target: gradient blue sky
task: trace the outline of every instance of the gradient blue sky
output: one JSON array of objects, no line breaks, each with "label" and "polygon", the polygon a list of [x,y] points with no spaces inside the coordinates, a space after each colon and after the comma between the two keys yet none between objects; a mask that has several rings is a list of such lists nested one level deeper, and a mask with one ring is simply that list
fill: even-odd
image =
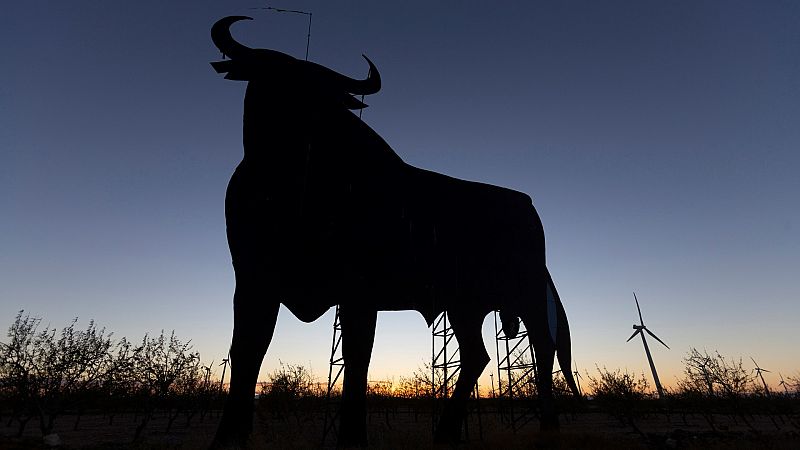
[{"label": "gradient blue sky", "polygon": [[[644,1],[374,2],[297,1],[272,4],[314,12],[310,59],[353,76],[365,76],[364,52],[379,66],[384,82],[382,92],[368,98],[364,118],[407,162],[454,176],[506,186],[530,193],[546,227],[549,265],[571,321],[574,357],[582,370],[601,366],[648,370],[640,342],[625,343],[637,316],[631,291],[638,292],[647,325],[673,348],[652,347],[664,384],[670,384],[681,371],[681,359],[691,346],[759,362],[774,385],[778,373],[798,374],[800,190],[800,5],[795,1]],[[221,58],[208,37],[211,24],[224,15],[246,14],[258,20],[235,25],[234,35],[251,46],[276,49],[303,58],[306,42],[306,17],[248,9],[265,5],[256,1],[122,2],[25,0],[5,3],[0,21],[3,69],[0,73],[0,326],[6,328],[21,308],[60,328],[76,315],[133,339],[165,329],[191,340],[207,361],[225,356],[232,326],[231,297],[234,285],[225,236],[223,202],[226,183],[241,156],[241,112],[245,83],[223,80],[207,63]],[[430,332],[418,312],[380,313],[370,379],[384,379],[409,374],[430,357]],[[319,377],[326,377],[333,311],[313,324],[303,324],[283,309],[263,371],[272,370],[279,361],[309,365]],[[493,325],[489,316],[484,326],[487,346],[494,359]]]}]

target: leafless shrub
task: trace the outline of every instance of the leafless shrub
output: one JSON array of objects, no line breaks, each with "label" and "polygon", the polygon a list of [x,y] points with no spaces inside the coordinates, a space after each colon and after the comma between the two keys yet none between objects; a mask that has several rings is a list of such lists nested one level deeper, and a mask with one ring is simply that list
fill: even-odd
[{"label": "leafless shrub", "polygon": [[181,408],[181,388],[191,381],[195,385],[202,378],[200,374],[200,357],[198,352],[192,352],[190,342],[183,343],[175,335],[174,330],[167,339],[163,330],[156,339],[145,334],[140,345],[132,350],[130,357],[132,365],[131,369],[134,380],[135,395],[139,397],[142,408],[141,419],[134,435],[134,440],[138,439],[152,417],[156,409],[164,409],[169,415],[168,430]]},{"label": "leafless shrub", "polygon": [[31,419],[37,419],[43,436],[51,433],[57,418],[67,412],[74,414],[76,430],[85,410],[92,408],[108,415],[110,425],[118,413],[135,408],[138,420],[135,437],[139,437],[157,409],[163,411],[168,418],[167,432],[181,412],[185,415],[188,424],[197,412],[207,410],[218,395],[216,382],[211,380],[210,371],[201,371],[199,352],[193,351],[189,342],[183,343],[172,332],[168,337],[162,332],[156,339],[146,335],[138,346],[123,338],[115,343],[110,334],[91,321],[85,329],[77,329],[77,318],[61,330],[49,327],[40,330],[41,319],[27,315],[21,310],[8,330],[6,342],[0,342],[0,412],[8,415],[8,427],[17,422],[17,431],[20,436]]},{"label": "leafless shrub", "polygon": [[597,367],[598,375],[597,379],[587,374],[591,394],[603,410],[614,416],[623,423],[632,427],[638,433],[642,434],[635,421],[644,411],[642,402],[651,397],[649,384],[643,373],[639,377],[629,372],[618,369],[612,372],[605,368],[601,369]]},{"label": "leafless shrub", "polygon": [[701,352],[693,347],[684,359],[684,378],[678,381],[678,392],[680,393],[706,396],[710,398],[718,397],[729,398],[740,398],[747,395],[759,392],[759,387],[754,384],[755,376],[753,372],[745,369],[741,360],[729,360],[717,352],[713,355],[709,355],[706,351]]},{"label": "leafless shrub", "polygon": [[754,413],[770,413],[770,408],[758,399],[766,399],[763,387],[756,383],[756,375],[754,371],[745,369],[741,359],[728,359],[716,351],[712,356],[706,351],[701,352],[693,347],[684,359],[684,377],[677,382],[677,389],[672,396],[673,402],[684,411],[694,411],[700,413],[713,429],[717,429],[715,414],[728,415],[745,423],[748,427],[753,428],[748,418]]},{"label": "leafless shrub", "polygon": [[54,328],[47,327],[41,331],[37,331],[42,320],[25,315],[20,310],[8,333],[9,342],[0,345],[0,372],[7,388],[14,400],[12,417],[20,423],[19,434],[23,432],[26,424],[34,415],[38,418],[41,432],[45,436],[52,431],[56,418],[69,408],[78,407],[102,386],[102,381],[112,368],[110,349],[112,345],[110,337],[103,329],[98,329],[92,320],[84,331],[76,329],[77,318],[59,332]]},{"label": "leafless shrub", "polygon": [[285,364],[279,361],[279,367],[269,374],[266,381],[259,383],[260,392],[259,397],[259,414],[264,415],[268,413],[274,418],[285,420],[293,416],[298,424],[313,418],[313,413],[323,400],[326,394],[321,388],[312,372],[304,366],[297,364]]},{"label": "leafless shrub", "polygon": [[391,380],[382,380],[380,381],[373,381],[368,383],[367,388],[367,394],[368,398],[381,398],[385,399],[394,397],[394,382]]},{"label": "leafless shrub", "polygon": [[286,364],[279,362],[280,366],[268,375],[268,381],[261,383],[261,397],[284,397],[294,399],[321,395],[318,388],[315,378],[311,371],[299,364]]},{"label": "leafless shrub", "polygon": [[[423,398],[432,398],[434,394],[434,387],[438,391],[437,396],[441,395],[441,388],[444,382],[444,374],[442,370],[433,371],[432,366],[430,362],[425,362],[412,372],[410,383],[413,383],[416,395]],[[452,392],[455,384],[455,377],[452,377],[448,386],[448,392]]]}]

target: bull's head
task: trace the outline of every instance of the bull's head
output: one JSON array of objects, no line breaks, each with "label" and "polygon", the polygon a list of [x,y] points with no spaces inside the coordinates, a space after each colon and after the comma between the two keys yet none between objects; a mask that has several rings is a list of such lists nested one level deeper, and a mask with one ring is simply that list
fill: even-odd
[{"label": "bull's head", "polygon": [[369,73],[366,79],[360,80],[350,78],[318,64],[298,59],[277,51],[265,49],[251,49],[234,40],[230,32],[230,25],[241,20],[253,20],[245,16],[230,16],[221,19],[214,24],[211,30],[211,36],[214,43],[221,52],[231,59],[210,63],[218,73],[226,73],[225,79],[249,81],[262,80],[275,84],[276,89],[282,90],[293,87],[313,91],[314,96],[339,102],[349,109],[360,109],[367,106],[356,98],[352,95],[367,95],[377,93],[381,86],[380,74],[374,64],[364,55],[369,65]]}]

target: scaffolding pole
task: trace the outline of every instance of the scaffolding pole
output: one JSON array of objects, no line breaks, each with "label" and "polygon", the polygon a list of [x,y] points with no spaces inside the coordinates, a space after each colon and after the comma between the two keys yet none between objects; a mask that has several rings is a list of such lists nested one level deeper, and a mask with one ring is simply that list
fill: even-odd
[{"label": "scaffolding pole", "polygon": [[[448,317],[446,310],[435,320],[432,329],[431,376],[432,416],[432,432],[435,432],[436,423],[441,411],[441,405],[446,402],[452,394],[461,363],[459,346]],[[477,381],[470,395],[474,400],[474,407],[469,407],[465,417],[463,431],[469,440],[469,432],[468,421],[471,416],[477,415],[479,437],[483,438],[481,412],[479,400],[480,399]]]},{"label": "scaffolding pole", "polygon": [[329,363],[329,370],[326,394],[326,408],[322,440],[324,445],[330,432],[334,431],[334,436],[338,433],[337,424],[339,417],[339,400],[332,395],[336,385],[342,375],[345,365],[342,353],[341,345],[342,339],[342,332],[340,320],[340,309],[338,304],[335,310],[335,316],[333,328],[333,335]]},{"label": "scaffolding pole", "polygon": [[[494,316],[498,387],[501,421],[511,428],[515,432],[538,416],[531,400],[526,406],[520,400],[530,400],[530,394],[535,391],[529,383],[534,383],[537,377],[534,350],[528,338],[528,332],[521,320],[516,318],[519,322],[519,331],[515,337],[506,336],[499,322],[499,311],[495,311]],[[529,354],[529,359],[525,356]],[[523,392],[527,389],[527,393]]]}]

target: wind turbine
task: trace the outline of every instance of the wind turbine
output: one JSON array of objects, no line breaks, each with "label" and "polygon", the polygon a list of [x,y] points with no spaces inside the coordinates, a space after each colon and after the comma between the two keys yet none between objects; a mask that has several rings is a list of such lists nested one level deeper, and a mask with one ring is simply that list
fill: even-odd
[{"label": "wind turbine", "polygon": [[575,369],[573,373],[575,378],[579,393],[582,397],[583,395],[580,383],[580,379],[582,378],[578,370],[577,365],[576,363],[575,365]]},{"label": "wind turbine", "polygon": [[228,358],[223,358],[221,363],[220,366],[223,366],[222,377],[220,381],[220,395],[224,390],[224,381],[227,367],[229,363],[230,359],[230,354],[228,354]]},{"label": "wind turbine", "polygon": [[657,373],[648,345],[646,341],[644,332],[650,335],[668,349],[670,348],[659,338],[655,334],[648,330],[644,324],[639,304],[635,292],[633,292],[640,320],[640,325],[633,325],[634,332],[626,342],[628,342],[634,338],[638,333],[641,337],[646,354],[652,373],[658,394],[660,399],[664,397],[663,389],[660,383]]},{"label": "wind turbine", "polygon": [[763,369],[759,367],[755,360],[751,356],[751,359],[753,362],[755,366],[755,370],[762,382],[764,387],[766,396],[768,397],[770,396],[770,392],[764,379],[762,372],[770,372],[769,370]]},{"label": "wind turbine", "polygon": [[210,387],[210,381],[211,371],[213,367],[213,365],[215,361],[213,359],[212,362],[207,366],[201,366],[203,371],[205,372],[204,379],[204,384],[205,388],[206,388]]},{"label": "wind turbine", "polygon": [[788,397],[789,391],[788,393],[788,388],[783,377],[782,378],[782,374],[779,373],[780,378],[781,380],[779,384],[780,385],[782,385],[785,391],[785,393]]}]

